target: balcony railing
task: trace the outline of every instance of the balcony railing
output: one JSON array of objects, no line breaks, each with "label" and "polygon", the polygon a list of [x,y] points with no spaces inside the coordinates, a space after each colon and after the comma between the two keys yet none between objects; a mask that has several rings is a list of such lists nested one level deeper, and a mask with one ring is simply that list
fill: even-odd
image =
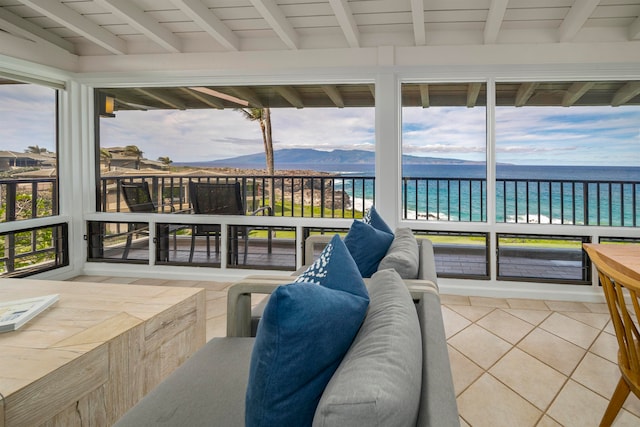
[{"label": "balcony railing", "polygon": [[[632,181],[583,181],[528,179],[497,179],[496,184],[496,222],[629,227],[636,227],[640,222],[640,182]],[[405,177],[403,181],[403,214],[405,219],[481,222],[486,221],[486,179]]]},{"label": "balcony railing", "polygon": [[58,214],[57,178],[38,178],[36,179],[0,179],[0,222],[6,222],[41,217],[52,216]]}]

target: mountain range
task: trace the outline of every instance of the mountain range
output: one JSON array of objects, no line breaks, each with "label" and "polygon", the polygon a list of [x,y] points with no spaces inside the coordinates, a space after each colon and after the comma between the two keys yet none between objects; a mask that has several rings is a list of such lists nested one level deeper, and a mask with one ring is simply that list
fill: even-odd
[{"label": "mountain range", "polygon": [[[311,165],[371,165],[375,165],[375,155],[374,151],[356,150],[342,150],[324,151],[313,149],[283,149],[274,151],[274,162],[277,170],[285,164],[287,169],[294,165],[299,165],[307,167]],[[218,160],[199,162],[177,162],[173,165],[201,167],[226,167],[249,168],[265,168],[265,153],[256,153]],[[404,165],[463,164],[484,164],[484,162],[476,162],[451,158],[423,157],[403,154],[402,159]]]}]

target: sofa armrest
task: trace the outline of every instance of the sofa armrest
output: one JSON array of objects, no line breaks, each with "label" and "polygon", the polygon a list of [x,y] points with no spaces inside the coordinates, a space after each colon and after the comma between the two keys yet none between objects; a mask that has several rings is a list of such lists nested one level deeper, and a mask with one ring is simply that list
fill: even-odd
[{"label": "sofa armrest", "polygon": [[424,238],[422,239],[418,239],[419,245],[419,264],[418,279],[430,281],[437,286],[437,279],[435,258],[432,241],[428,239]]},{"label": "sofa armrest", "polygon": [[270,294],[279,286],[286,283],[286,279],[280,277],[266,278],[253,278],[249,277],[232,285],[228,290],[227,297],[227,337],[251,337],[251,294]]}]

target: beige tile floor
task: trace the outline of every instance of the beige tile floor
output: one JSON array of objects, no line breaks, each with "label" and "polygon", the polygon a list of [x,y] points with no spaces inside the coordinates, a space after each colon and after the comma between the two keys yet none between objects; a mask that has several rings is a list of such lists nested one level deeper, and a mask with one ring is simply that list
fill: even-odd
[{"label": "beige tile floor", "polygon": [[[568,426],[597,426],[620,377],[616,362],[617,345],[605,304],[514,299],[503,299],[442,295],[442,309],[460,417],[462,426]],[[207,339],[226,334],[226,289],[231,283],[127,278],[96,276],[79,276],[73,280],[121,283],[136,285],[192,286],[205,288],[207,295]],[[640,426],[640,401],[631,393],[615,422],[614,426]]]}]

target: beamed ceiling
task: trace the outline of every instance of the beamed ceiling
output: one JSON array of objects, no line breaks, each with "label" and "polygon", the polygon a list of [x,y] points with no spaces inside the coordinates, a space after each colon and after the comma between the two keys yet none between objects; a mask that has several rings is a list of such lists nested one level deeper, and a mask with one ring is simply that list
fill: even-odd
[{"label": "beamed ceiling", "polygon": [[[156,54],[311,51],[319,49],[357,49],[374,47],[524,45],[549,46],[557,44],[587,45],[594,43],[640,42],[640,0],[0,0],[0,42],[27,41],[51,51],[80,58],[124,57]],[[228,86],[104,89],[116,98],[116,110],[261,107],[288,108],[374,106],[374,87],[363,85]],[[640,105],[640,82],[608,81],[604,82],[526,82],[497,84],[497,105]],[[485,105],[486,101],[485,85],[476,83],[445,84],[405,84],[402,90],[403,104],[409,106]]]}]

